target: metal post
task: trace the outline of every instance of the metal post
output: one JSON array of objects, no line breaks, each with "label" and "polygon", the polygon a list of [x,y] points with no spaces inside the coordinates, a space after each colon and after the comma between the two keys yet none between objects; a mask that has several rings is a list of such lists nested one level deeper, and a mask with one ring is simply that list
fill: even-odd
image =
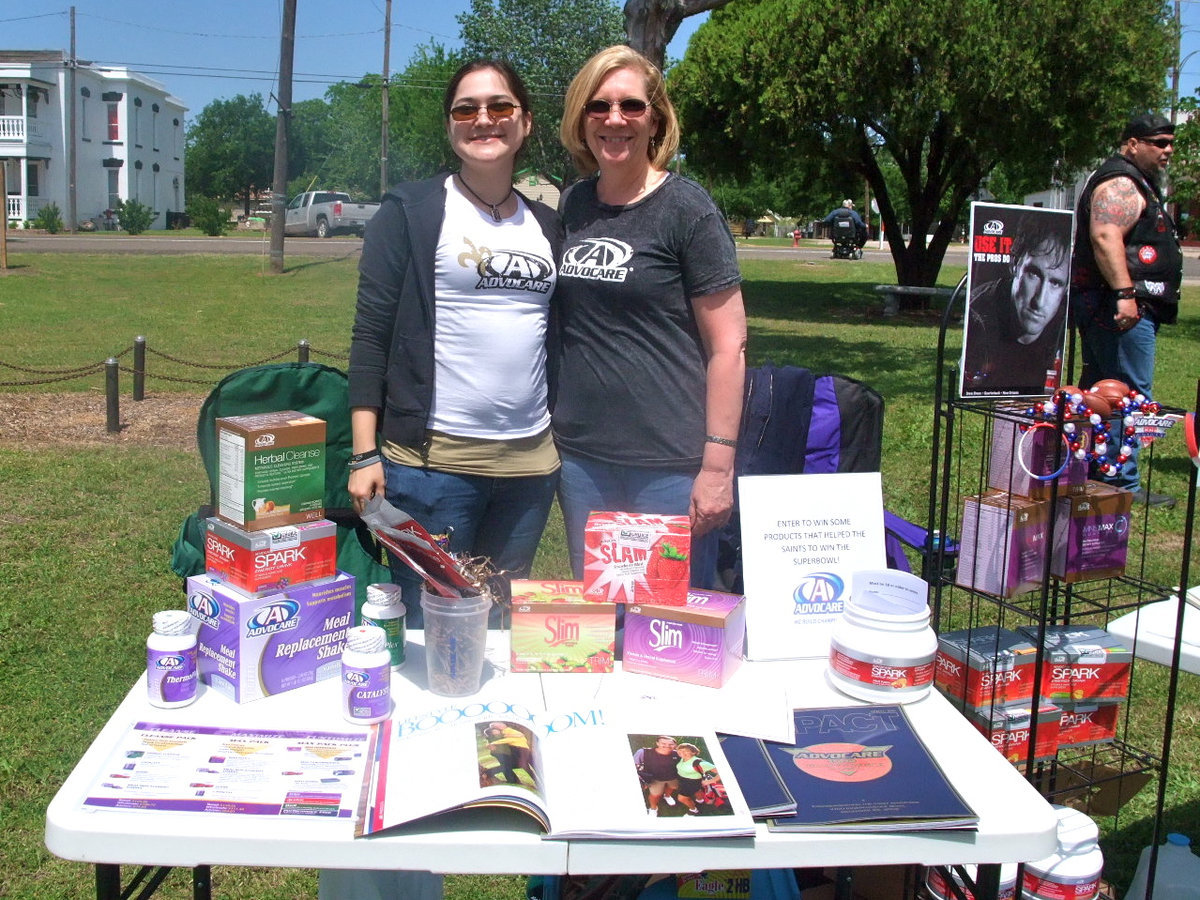
[{"label": "metal post", "polygon": [[119,393],[119,367],[118,360],[114,357],[109,357],[105,362],[106,384],[106,428],[108,433],[116,433],[120,431]]},{"label": "metal post", "polygon": [[133,390],[132,399],[139,402],[144,400],[146,337],[139,335],[134,339],[134,361]]},{"label": "metal post", "polygon": [[309,359],[310,343],[305,339],[301,339],[298,343],[298,363],[308,363]]}]

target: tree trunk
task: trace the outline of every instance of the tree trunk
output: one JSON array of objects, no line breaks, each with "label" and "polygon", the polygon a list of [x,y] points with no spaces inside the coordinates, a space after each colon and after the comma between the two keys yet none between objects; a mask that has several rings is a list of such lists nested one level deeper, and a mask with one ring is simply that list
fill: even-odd
[{"label": "tree trunk", "polygon": [[661,69],[664,65],[666,48],[677,31],[682,20],[689,16],[722,7],[731,0],[627,0],[624,9],[627,41],[630,46],[643,54]]}]

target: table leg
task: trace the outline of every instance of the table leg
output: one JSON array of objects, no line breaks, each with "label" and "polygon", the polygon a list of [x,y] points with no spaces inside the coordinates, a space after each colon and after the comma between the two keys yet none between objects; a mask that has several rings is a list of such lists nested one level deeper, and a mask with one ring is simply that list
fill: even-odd
[{"label": "table leg", "polygon": [[981,900],[998,900],[1000,889],[1000,872],[1001,868],[999,864],[982,864],[977,867],[975,890],[975,896]]},{"label": "table leg", "polygon": [[97,900],[119,900],[121,895],[120,880],[120,866],[111,864],[96,864],[95,869],[96,893]]},{"label": "table leg", "polygon": [[[153,895],[171,871],[171,867],[160,867],[142,866],[124,889],[122,889],[120,867],[116,864],[96,864],[95,871],[97,900],[124,900],[136,896],[136,900],[145,900]],[[194,895],[209,899],[208,888],[207,867],[197,867],[206,869],[204,893]],[[144,880],[146,884],[138,890]]]},{"label": "table leg", "polygon": [[211,870],[209,865],[201,865],[193,868],[193,896],[194,900],[211,900]]},{"label": "table leg", "polygon": [[835,871],[834,894],[834,900],[852,900],[853,896],[853,870],[849,867],[838,867]]}]

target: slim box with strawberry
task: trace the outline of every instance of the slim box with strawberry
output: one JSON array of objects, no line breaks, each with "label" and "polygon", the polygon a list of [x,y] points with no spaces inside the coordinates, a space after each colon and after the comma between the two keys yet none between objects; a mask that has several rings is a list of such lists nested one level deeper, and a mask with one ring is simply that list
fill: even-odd
[{"label": "slim box with strawberry", "polygon": [[512,580],[512,597],[511,667],[513,672],[612,672],[615,653],[615,604],[594,603],[585,601],[581,582],[572,581]]},{"label": "slim box with strawberry", "polygon": [[690,570],[691,540],[688,516],[643,514],[604,511],[590,513],[585,530],[583,591],[586,601],[640,603],[662,606],[686,606]]}]

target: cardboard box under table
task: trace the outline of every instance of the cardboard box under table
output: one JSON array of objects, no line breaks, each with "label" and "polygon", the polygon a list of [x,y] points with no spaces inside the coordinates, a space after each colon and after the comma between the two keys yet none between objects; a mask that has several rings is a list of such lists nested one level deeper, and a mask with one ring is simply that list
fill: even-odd
[{"label": "cardboard box under table", "polygon": [[198,633],[198,666],[202,682],[240,704],[288,691],[325,679],[339,677],[345,631],[354,624],[355,578],[342,572],[335,579],[305,585],[260,598],[249,596],[204,575],[188,577],[186,586],[188,611],[201,623]]},{"label": "cardboard box under table", "polygon": [[512,616],[511,665],[514,672],[554,671],[559,672],[612,672],[615,655],[616,608],[613,603],[589,602],[584,596],[582,583],[573,581],[513,580],[512,585]]},{"label": "cardboard box under table", "polygon": [[740,595],[689,589],[685,607],[632,605],[626,611],[622,663],[625,671],[641,673],[720,688],[742,663],[745,639],[745,601]]},{"label": "cardboard box under table", "polygon": [[218,515],[249,531],[318,520],[324,517],[326,422],[318,418],[291,410],[267,413],[219,418],[216,422],[218,453]]}]

